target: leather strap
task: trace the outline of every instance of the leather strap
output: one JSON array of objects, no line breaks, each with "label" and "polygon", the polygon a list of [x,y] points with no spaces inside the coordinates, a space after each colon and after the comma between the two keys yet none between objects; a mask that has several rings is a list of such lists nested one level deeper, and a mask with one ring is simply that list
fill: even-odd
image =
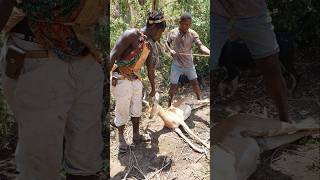
[{"label": "leather strap", "polygon": [[46,50],[33,50],[31,51],[26,51],[26,56],[24,57],[29,58],[41,58],[39,59],[44,58],[48,58],[48,51]]}]

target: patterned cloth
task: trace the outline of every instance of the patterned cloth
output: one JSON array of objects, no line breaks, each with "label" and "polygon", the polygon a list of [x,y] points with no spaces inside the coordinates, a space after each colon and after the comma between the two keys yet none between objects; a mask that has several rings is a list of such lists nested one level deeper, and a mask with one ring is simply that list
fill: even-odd
[{"label": "patterned cloth", "polygon": [[138,30],[137,29],[137,33],[140,35],[139,40],[139,44],[138,48],[134,50],[126,57],[121,61],[117,61],[114,65],[111,70],[111,72],[119,72],[124,78],[131,79],[135,79],[137,76],[141,81],[141,73],[140,71],[145,62],[149,56],[150,50],[149,42],[145,39],[147,38],[143,33]]},{"label": "patterned cloth", "polygon": [[146,39],[145,35],[142,32],[138,31],[138,32],[140,35],[139,41],[139,45],[137,49],[133,50],[125,59],[125,60],[115,62],[117,63],[115,64],[119,67],[128,67],[133,65],[137,62],[140,57],[142,53],[143,47],[144,42],[145,44]]},{"label": "patterned cloth", "polygon": [[79,14],[84,4],[84,0],[24,0],[19,6],[24,12],[28,18],[30,27],[37,41],[47,49],[52,49],[55,54],[61,59],[65,59],[69,56],[77,56],[83,54],[86,47],[83,43],[78,40],[72,28],[68,23],[72,23],[76,18]]}]

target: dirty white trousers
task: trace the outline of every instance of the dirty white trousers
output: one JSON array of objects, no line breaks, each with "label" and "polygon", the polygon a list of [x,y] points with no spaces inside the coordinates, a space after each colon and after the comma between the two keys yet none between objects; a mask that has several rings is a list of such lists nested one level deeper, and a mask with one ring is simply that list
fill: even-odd
[{"label": "dirty white trousers", "polygon": [[[102,126],[101,119],[104,74],[100,65],[89,55],[68,62],[59,59],[50,51],[48,58],[37,59],[26,58],[22,72],[18,80],[14,80],[7,77],[4,72],[5,63],[4,56],[6,52],[6,46],[3,46],[1,54],[1,77],[3,93],[7,100],[9,105],[13,111],[18,124],[18,143],[16,151],[16,163],[19,174],[17,180],[59,180],[59,174],[63,166],[66,172],[75,175],[92,175],[102,169],[102,159],[101,154],[103,147],[103,141],[101,131]],[[35,43],[22,40],[13,35],[9,39],[8,44],[14,43],[24,50],[37,50],[41,49],[39,45]],[[63,151],[63,141],[65,138],[65,147]]]}]

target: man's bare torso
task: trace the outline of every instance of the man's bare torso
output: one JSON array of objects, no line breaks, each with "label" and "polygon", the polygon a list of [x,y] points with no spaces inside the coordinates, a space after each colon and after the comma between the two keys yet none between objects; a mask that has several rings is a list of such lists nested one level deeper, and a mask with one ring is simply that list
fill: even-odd
[{"label": "man's bare torso", "polygon": [[[120,56],[120,60],[119,58],[118,61],[126,60],[128,59],[126,59],[131,52],[139,48],[140,41],[139,43],[139,41],[140,35],[137,29],[130,29],[126,31],[120,36],[119,42],[118,40],[116,46],[127,46],[127,43],[131,43],[129,45],[123,52]],[[129,39],[125,39],[125,37],[129,37]]]}]

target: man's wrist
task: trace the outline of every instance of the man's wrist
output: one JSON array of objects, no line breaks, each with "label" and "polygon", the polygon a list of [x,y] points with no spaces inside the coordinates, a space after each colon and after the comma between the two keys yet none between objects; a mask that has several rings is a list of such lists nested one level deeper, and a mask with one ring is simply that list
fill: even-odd
[{"label": "man's wrist", "polygon": [[155,92],[155,88],[151,88],[151,92]]}]

